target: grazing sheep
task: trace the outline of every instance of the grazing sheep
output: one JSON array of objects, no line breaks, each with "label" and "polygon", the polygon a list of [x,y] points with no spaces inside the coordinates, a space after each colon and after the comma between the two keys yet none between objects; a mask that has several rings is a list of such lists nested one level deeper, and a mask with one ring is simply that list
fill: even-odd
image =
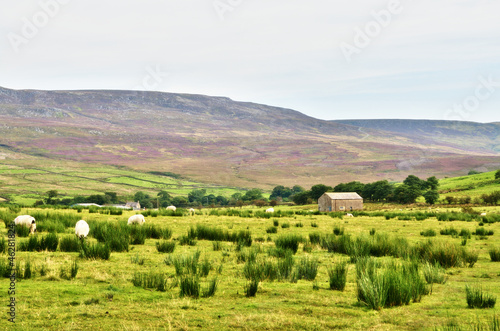
[{"label": "grazing sheep", "polygon": [[29,215],[21,215],[17,217],[16,217],[14,221],[15,225],[21,225],[29,228],[29,230],[30,234],[34,234],[35,231],[36,233],[36,227],[35,218]]},{"label": "grazing sheep", "polygon": [[195,212],[196,211],[192,208],[191,208],[188,210],[190,214],[194,214]]},{"label": "grazing sheep", "polygon": [[347,212],[346,217],[354,217],[353,214],[348,213]]},{"label": "grazing sheep", "polygon": [[75,226],[75,233],[77,237],[81,239],[87,237],[87,236],[89,232],[89,227],[88,223],[84,220],[81,220],[77,222]]},{"label": "grazing sheep", "polygon": [[176,207],[174,206],[169,206],[165,209],[168,210],[176,211]]},{"label": "grazing sheep", "polygon": [[143,225],[141,224],[145,223],[145,219],[143,215],[141,214],[137,214],[130,217],[129,216],[128,223],[126,224],[130,225],[135,224]]},{"label": "grazing sheep", "polygon": [[488,215],[484,212],[480,214],[480,216],[484,216]]},{"label": "grazing sheep", "polygon": [[272,208],[269,208],[264,212],[269,213],[274,213],[274,208],[270,207]]}]

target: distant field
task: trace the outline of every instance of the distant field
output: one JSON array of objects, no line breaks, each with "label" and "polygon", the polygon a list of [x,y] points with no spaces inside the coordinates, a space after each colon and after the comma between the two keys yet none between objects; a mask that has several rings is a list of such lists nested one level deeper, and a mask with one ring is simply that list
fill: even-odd
[{"label": "distant field", "polygon": [[441,196],[452,196],[459,197],[464,196],[479,197],[483,194],[488,194],[500,190],[500,180],[495,180],[495,171],[473,175],[442,179],[439,181],[440,185],[439,189]]},{"label": "distant field", "polygon": [[131,197],[138,191],[142,191],[151,195],[156,195],[160,190],[165,190],[174,196],[180,195],[185,196],[194,189],[205,188],[208,194],[220,195],[228,197],[237,192],[245,192],[242,188],[222,186],[197,182],[186,179],[180,179],[164,176],[154,175],[120,167],[87,164],[65,161],[58,162],[44,159],[35,161],[29,160],[4,160],[4,164],[0,165],[0,197],[6,198],[15,203],[24,204],[32,204],[44,196],[48,190],[57,190],[62,198],[86,195],[101,194],[107,191],[117,192],[119,196]]},{"label": "distant field", "polygon": [[[358,330],[448,330],[461,328],[469,330],[472,325],[490,326],[494,316],[498,316],[498,304],[492,309],[471,309],[466,306],[465,286],[480,286],[488,294],[500,299],[500,262],[491,262],[488,251],[493,248],[500,248],[500,223],[485,224],[483,228],[495,234],[486,237],[472,236],[466,241],[465,250],[479,254],[473,267],[458,266],[441,270],[447,280],[444,284],[433,284],[431,293],[423,296],[419,302],[373,310],[357,300],[358,287],[355,263],[349,263],[345,291],[330,290],[328,270],[343,261],[349,261],[349,256],[328,251],[319,244],[310,244],[307,240],[315,234],[319,236],[333,235],[334,227],[355,238],[407,241],[409,246],[424,244],[430,240],[459,248],[463,239],[439,233],[451,228],[473,232],[479,227],[477,222],[438,221],[434,216],[422,221],[393,219],[387,220],[382,216],[363,216],[339,219],[328,215],[300,214],[270,218],[209,215],[217,210],[203,209],[196,215],[146,217],[146,225],[172,229],[172,238],[167,241],[176,243],[174,253],[158,253],[156,246],[158,239],[146,239],[144,245],[130,245],[128,251],[112,252],[109,260],[88,260],[78,257],[80,253],[56,251],[31,252],[17,251],[16,260],[21,269],[30,260],[33,274],[32,279],[18,279],[16,285],[16,326],[18,330],[53,329],[72,329],[141,330],[145,329],[220,330],[316,330],[335,329]],[[317,261],[317,272],[312,279],[265,279],[259,282],[255,297],[245,297],[245,289],[249,282],[245,277],[246,260],[254,253],[256,260],[277,264],[285,259],[271,256],[278,238],[284,235],[295,235],[304,238],[293,258],[293,270],[306,261]],[[218,278],[218,287],[213,297],[202,298],[180,297],[180,279],[171,261],[192,256],[198,251],[201,255],[198,263],[210,265],[208,276],[198,277],[203,291],[212,279]],[[250,231],[253,241],[251,247],[240,247],[235,243],[225,241],[219,242],[220,250],[215,250],[215,240],[197,240],[193,246],[179,244],[181,238],[198,225],[214,227],[227,232]],[[120,216],[93,214],[87,212],[42,210],[30,208],[20,210],[19,214],[51,213],[52,217],[62,214],[89,221],[92,232],[98,224],[125,222],[132,212],[126,212]],[[163,273],[167,286],[165,292],[133,286],[132,279],[138,275],[149,275]],[[403,258],[385,256],[376,258],[378,271],[394,263],[405,263]],[[78,265],[76,278],[69,280],[63,279],[60,269],[68,268],[75,259]],[[305,212],[316,209],[314,205],[299,207],[277,207],[280,212]],[[3,316],[0,320],[0,329],[8,328],[6,303],[1,305]],[[57,235],[61,238],[74,238],[73,227],[66,227]],[[477,209],[491,214],[500,212],[500,207],[482,207]],[[255,214],[262,209],[248,207],[236,210]],[[430,229],[436,232],[435,237],[424,237],[419,233]],[[0,277],[0,288],[8,288],[10,280]],[[0,221],[0,237],[6,238],[5,223]],[[424,263],[418,263],[420,276],[424,278]],[[17,237],[16,242],[17,247],[29,239]],[[0,208],[0,215],[16,216],[8,213],[8,209]],[[268,229],[275,224],[277,233],[268,233]],[[374,210],[378,205],[367,204],[367,209]],[[0,261],[6,261],[7,254],[0,254]],[[91,235],[87,240],[93,244],[97,240]],[[401,213],[411,213],[417,210],[404,209]],[[459,210],[440,208],[441,212]],[[47,236],[46,231],[35,236]],[[41,275],[42,266],[46,273]]]}]

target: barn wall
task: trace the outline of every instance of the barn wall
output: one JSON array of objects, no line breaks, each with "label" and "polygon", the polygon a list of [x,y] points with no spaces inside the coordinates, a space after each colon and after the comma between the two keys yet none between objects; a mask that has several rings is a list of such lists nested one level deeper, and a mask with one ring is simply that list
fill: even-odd
[{"label": "barn wall", "polygon": [[363,200],[334,200],[334,206],[333,211],[343,211],[347,212],[355,210],[362,210],[363,208]]}]

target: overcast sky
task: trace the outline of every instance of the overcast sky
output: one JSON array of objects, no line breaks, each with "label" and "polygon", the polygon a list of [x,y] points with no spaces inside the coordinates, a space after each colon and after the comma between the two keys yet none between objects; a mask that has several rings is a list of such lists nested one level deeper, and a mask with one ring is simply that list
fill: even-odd
[{"label": "overcast sky", "polygon": [[404,0],[400,1],[280,0],[78,0],[37,0],[10,1],[0,0],[0,86],[16,89],[137,89],[225,96],[240,101],[248,101],[295,109],[313,117],[324,119],[403,118],[409,119],[464,120],[483,122],[500,122],[500,0]]}]

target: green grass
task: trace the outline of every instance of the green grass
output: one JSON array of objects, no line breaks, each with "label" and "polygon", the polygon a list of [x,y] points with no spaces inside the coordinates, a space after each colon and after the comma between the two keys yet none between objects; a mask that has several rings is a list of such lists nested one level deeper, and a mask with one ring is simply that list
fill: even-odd
[{"label": "green grass", "polygon": [[[70,322],[73,329],[194,329],[275,329],[298,330],[310,329],[383,330],[432,330],[448,324],[452,318],[460,325],[490,321],[496,309],[468,309],[464,286],[480,282],[487,295],[498,297],[500,293],[498,262],[491,262],[489,251],[500,247],[500,223],[485,224],[484,228],[495,233],[486,240],[472,235],[464,249],[469,253],[477,252],[477,259],[471,268],[460,247],[461,237],[443,236],[440,231],[452,227],[460,233],[462,229],[475,233],[478,223],[464,221],[442,222],[431,216],[424,221],[387,219],[381,213],[373,217],[377,211],[368,209],[369,215],[341,220],[325,215],[295,215],[280,217],[280,224],[302,222],[304,227],[291,226],[274,234],[265,233],[272,221],[264,218],[231,216],[209,216],[206,209],[203,214],[191,217],[161,216],[149,219],[147,224],[157,228],[169,228],[176,247],[173,254],[158,253],[156,243],[165,240],[146,237],[144,245],[131,245],[129,251],[107,252],[107,260],[91,256],[91,250],[87,249],[88,256],[60,250],[62,240],[74,237],[73,228],[65,227],[56,251],[17,251],[16,261],[25,269],[26,261],[30,260],[31,278],[19,280],[17,284],[18,317],[16,327],[23,330],[40,329],[67,329]],[[367,246],[374,266],[365,268],[365,274],[373,273],[399,286],[385,287],[389,293],[377,313],[358,300],[357,271],[353,263],[348,263],[344,291],[331,291],[329,270],[341,261],[349,261],[349,256],[339,248],[353,249],[350,245],[357,242],[356,253],[362,253]],[[196,246],[179,245],[177,238],[185,236],[198,225],[220,229],[230,234],[249,231],[253,240],[250,247],[226,240],[216,251],[212,240],[197,240]],[[90,214],[85,209],[79,214],[75,211],[50,211],[57,213],[71,213],[89,221],[92,230],[97,223],[109,223],[116,227],[133,213],[126,211],[121,215]],[[421,247],[425,259],[417,260],[419,278],[415,277],[413,262],[397,255],[405,246],[413,257],[412,248]],[[300,236],[295,254],[274,244],[280,236]],[[60,277],[60,269],[65,267],[70,276],[70,265],[76,259],[78,267],[75,277],[68,280]],[[461,257],[452,267],[435,266],[441,258],[446,265],[455,253]],[[420,232],[432,228],[438,235],[430,239],[435,244],[427,245],[429,238],[421,237]],[[91,232],[86,241],[89,247],[96,244],[103,249],[106,244],[98,242]],[[301,207],[276,207],[287,211],[302,211],[311,206]],[[334,250],[322,244],[326,237],[335,240]],[[0,272],[7,261],[7,253],[0,254]],[[336,226],[344,229],[344,235],[335,236],[332,229]],[[500,213],[499,207],[487,207],[487,214]],[[0,234],[6,239],[7,228],[0,221]],[[1,278],[0,287],[8,289],[9,279]],[[237,262],[240,255],[244,255],[255,262]],[[316,242],[307,252],[301,248],[311,241]],[[414,213],[417,209],[400,211],[398,205],[393,212]],[[246,264],[254,266],[254,271],[248,270],[249,278],[245,276]],[[187,280],[181,297],[181,276]],[[35,235],[40,238],[50,234],[45,231]],[[30,238],[17,238],[18,245]],[[21,209],[18,214],[26,214],[28,209]],[[312,222],[318,224],[314,229],[308,225]],[[358,261],[363,261],[363,254],[358,254]],[[370,230],[376,228],[376,232],[370,236]],[[374,289],[374,278],[369,278]],[[412,276],[412,282],[404,282]]]},{"label": "green grass", "polygon": [[499,191],[499,180],[495,180],[495,171],[489,172],[474,175],[441,179],[439,182],[439,190],[441,197],[448,196],[461,197],[466,196],[475,197],[479,197],[483,194],[490,194],[495,191]]}]

